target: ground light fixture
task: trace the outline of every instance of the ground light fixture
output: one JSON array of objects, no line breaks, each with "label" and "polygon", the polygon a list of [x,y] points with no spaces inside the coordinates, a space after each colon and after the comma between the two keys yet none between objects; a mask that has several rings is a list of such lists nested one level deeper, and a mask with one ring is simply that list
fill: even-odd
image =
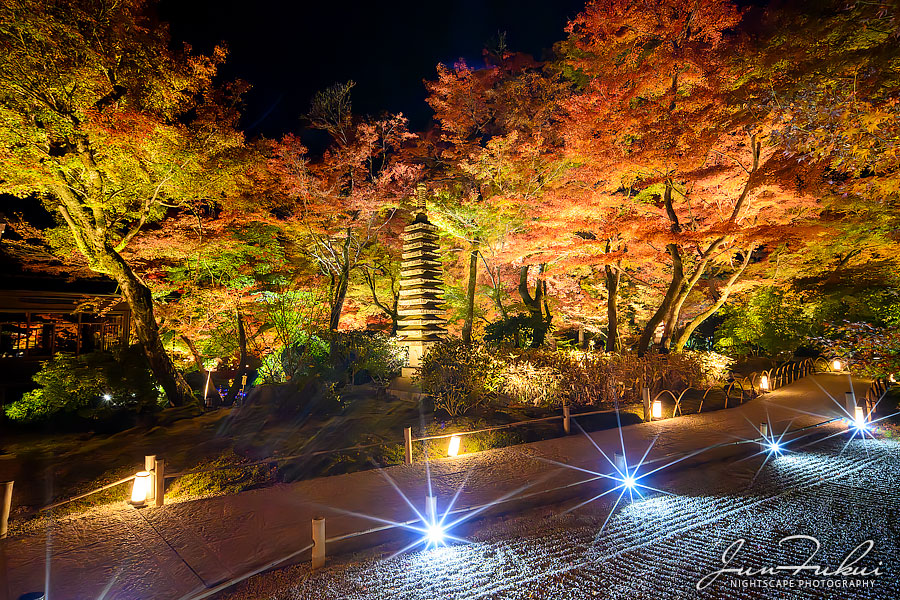
[{"label": "ground light fixture", "polygon": [[456,435],[452,435],[450,440],[447,453],[449,457],[457,457],[460,451],[460,446],[461,438]]},{"label": "ground light fixture", "polygon": [[151,482],[151,474],[147,471],[138,471],[135,476],[131,496],[129,503],[130,504],[135,507],[143,507],[146,503],[147,498],[149,494]]},{"label": "ground light fixture", "polygon": [[662,419],[662,404],[661,400],[654,400],[652,407],[652,418],[657,419]]},{"label": "ground light fixture", "polygon": [[443,525],[438,522],[432,522],[427,527],[425,535],[426,548],[431,547],[436,547],[444,545],[445,541],[445,531]]},{"label": "ground light fixture", "polygon": [[867,430],[867,421],[863,406],[856,406],[853,425],[856,429],[863,430]]},{"label": "ground light fixture", "polygon": [[833,371],[838,372],[842,371],[843,367],[842,361],[839,359],[834,359],[832,362],[832,367]]},{"label": "ground light fixture", "polygon": [[764,391],[768,391],[769,389],[769,380],[768,376],[764,374],[764,375],[761,376],[759,384],[760,388],[760,390]]}]

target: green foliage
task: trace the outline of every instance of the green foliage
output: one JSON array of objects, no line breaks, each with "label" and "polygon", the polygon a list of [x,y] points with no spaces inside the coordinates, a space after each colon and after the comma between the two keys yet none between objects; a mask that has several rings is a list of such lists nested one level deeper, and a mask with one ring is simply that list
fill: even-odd
[{"label": "green foliage", "polygon": [[534,338],[535,329],[541,329],[545,327],[542,321],[532,314],[519,314],[488,324],[485,328],[484,341],[493,344],[500,346],[518,348],[525,348],[530,346]]},{"label": "green foliage", "polygon": [[385,383],[399,373],[406,361],[405,353],[393,338],[382,332],[361,331],[332,332],[330,354],[333,365],[337,371],[334,377],[342,380],[345,375],[350,383],[357,383],[358,375],[364,372],[374,380],[380,383]]},{"label": "green foliage", "polygon": [[159,394],[140,347],[135,346],[115,354],[100,352],[87,353],[77,357],[71,354],[60,353],[44,364],[39,372],[33,378],[39,387],[23,395],[21,399],[5,407],[6,414],[11,420],[28,422],[41,421],[59,415],[76,415],[85,419],[102,420],[118,413],[156,408],[159,404]]},{"label": "green foliage", "polygon": [[770,356],[786,353],[792,353],[805,343],[813,328],[812,306],[805,302],[802,296],[795,291],[775,288],[765,288],[758,291],[742,304],[730,304],[723,308],[724,320],[716,332],[716,347],[728,355],[746,355],[761,352]]},{"label": "green foliage", "polygon": [[467,345],[456,339],[449,339],[432,346],[424,357],[421,372],[422,389],[433,397],[435,409],[443,412],[452,417],[464,414],[491,399],[498,390],[501,380],[502,363],[487,346],[478,343]]}]

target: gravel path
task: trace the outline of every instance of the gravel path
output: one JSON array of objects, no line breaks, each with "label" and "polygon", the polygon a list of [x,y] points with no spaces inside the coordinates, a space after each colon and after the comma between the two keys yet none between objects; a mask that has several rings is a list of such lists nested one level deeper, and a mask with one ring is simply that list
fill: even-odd
[{"label": "gravel path", "polygon": [[[900,443],[888,440],[855,440],[845,447],[843,439],[836,439],[787,454],[770,462],[754,477],[762,460],[728,461],[670,475],[660,471],[652,483],[672,493],[654,493],[619,506],[603,528],[612,503],[605,499],[558,517],[564,506],[497,523],[482,523],[467,543],[391,556],[397,547],[385,546],[357,555],[312,574],[303,566],[261,576],[237,589],[226,598],[318,599],[457,599],[464,598],[515,599],[620,598],[627,599],[736,598],[830,598],[895,599],[900,597],[898,564],[900,536]],[[790,535],[814,536],[822,546],[810,564],[835,567],[859,544],[871,539],[875,546],[856,566],[880,567],[882,575],[859,577],[821,577],[783,573],[773,576],[745,577],[725,574],[701,591],[696,586],[703,577],[722,567],[723,552],[738,539],[747,540],[729,566],[800,565],[813,550],[812,540],[779,541]]]},{"label": "gravel path", "polygon": [[[308,561],[310,554],[295,554],[310,543],[310,519],[326,515],[328,539],[369,529],[378,522],[362,514],[397,522],[412,518],[412,513],[396,490],[401,489],[421,507],[426,493],[426,464],[418,463],[268,487],[232,495],[178,503],[136,511],[121,504],[79,516],[56,519],[51,515],[37,528],[14,534],[0,545],[0,568],[9,598],[48,588],[52,598],[80,598],[180,600],[196,596],[291,556],[291,561]],[[597,451],[595,444],[610,453],[622,447],[619,430],[605,430],[586,435],[576,435],[431,462],[430,479],[443,510],[450,497],[462,488],[456,506],[465,509],[511,495],[515,499],[482,515],[496,518],[562,502],[584,500],[602,491],[602,482],[573,485],[591,476],[560,464],[590,470],[613,471]],[[731,409],[624,427],[621,433],[629,457],[639,456],[656,439],[650,458],[701,449],[717,443],[754,438],[760,421],[770,422],[773,432],[811,425],[843,414],[842,394],[852,386],[847,375],[815,375]],[[756,470],[725,466],[748,447],[735,446],[707,453],[691,461],[694,470],[660,473],[682,486],[692,472],[699,478],[691,497],[704,498],[720,481],[747,486]],[[393,541],[402,534],[394,530],[327,544],[330,557]],[[571,517],[585,518],[604,502],[594,502]],[[531,555],[525,555],[518,570],[527,571],[535,564]],[[543,519],[564,529],[561,538],[569,538],[569,523]],[[852,382],[857,394],[863,394],[868,382],[858,379]],[[701,503],[687,511],[703,515],[709,506]],[[573,550],[559,554],[574,560]],[[489,596],[507,592],[486,589]]]}]

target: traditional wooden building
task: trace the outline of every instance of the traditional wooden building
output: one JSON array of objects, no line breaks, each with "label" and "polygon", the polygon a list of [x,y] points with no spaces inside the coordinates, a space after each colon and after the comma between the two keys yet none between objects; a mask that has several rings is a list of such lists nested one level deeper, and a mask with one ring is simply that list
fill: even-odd
[{"label": "traditional wooden building", "polygon": [[106,350],[129,343],[131,327],[130,311],[121,296],[114,294],[21,290],[0,290],[0,360],[28,360],[45,359],[59,352],[68,352],[78,354],[98,350]]}]

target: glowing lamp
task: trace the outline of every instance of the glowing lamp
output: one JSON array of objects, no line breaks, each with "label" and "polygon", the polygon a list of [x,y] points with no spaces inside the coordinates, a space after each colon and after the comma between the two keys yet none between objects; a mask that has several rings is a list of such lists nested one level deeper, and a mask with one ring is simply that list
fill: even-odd
[{"label": "glowing lamp", "polygon": [[111,395],[107,393],[102,396],[103,400],[107,402],[110,402],[112,399]]},{"label": "glowing lamp", "polygon": [[769,380],[767,375],[762,375],[760,379],[760,384],[759,382],[760,390],[764,391],[768,391],[769,389]]},{"label": "glowing lamp", "polygon": [[863,429],[866,427],[867,421],[864,410],[863,406],[855,406],[854,424],[856,428]]},{"label": "glowing lamp", "polygon": [[652,418],[657,419],[662,418],[662,402],[659,400],[654,400],[652,407]]},{"label": "glowing lamp", "polygon": [[151,479],[150,473],[147,471],[139,471],[135,476],[131,496],[129,503],[136,507],[141,507],[145,504],[150,491]]},{"label": "glowing lamp", "polygon": [[428,525],[425,537],[427,546],[434,546],[436,547],[444,543],[445,534],[443,526],[438,523],[433,523]]},{"label": "glowing lamp", "polygon": [[773,441],[768,444],[768,451],[773,454],[777,455],[781,453],[782,449],[781,445],[777,441]]},{"label": "glowing lamp", "polygon": [[461,439],[459,436],[453,435],[450,439],[448,450],[448,457],[454,457],[458,456],[460,449],[460,445]]},{"label": "glowing lamp", "polygon": [[623,483],[626,489],[633,489],[636,484],[635,478],[631,475],[626,475],[623,479]]},{"label": "glowing lamp", "polygon": [[837,359],[834,359],[832,363],[832,369],[837,372],[841,371],[843,367],[841,360]]}]

